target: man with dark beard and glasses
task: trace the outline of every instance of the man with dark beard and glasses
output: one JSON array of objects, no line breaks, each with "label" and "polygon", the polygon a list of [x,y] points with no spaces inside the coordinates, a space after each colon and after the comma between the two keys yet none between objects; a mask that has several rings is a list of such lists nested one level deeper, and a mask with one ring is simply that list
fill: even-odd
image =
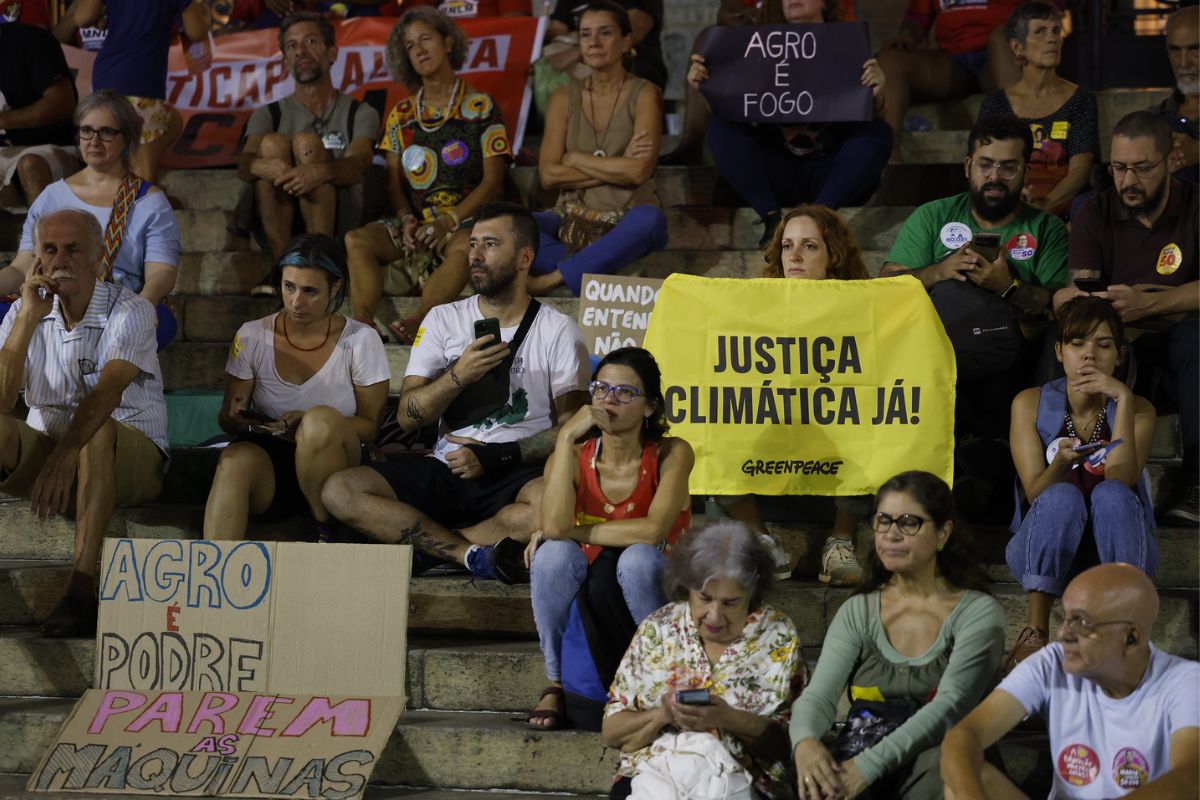
[{"label": "man with dark beard and glasses", "polygon": [[[425,457],[403,456],[389,462],[345,470],[328,478],[321,499],[335,517],[378,541],[414,545],[414,574],[443,560],[465,565],[474,578],[515,582],[529,580],[523,565],[524,544],[538,527],[543,463],[553,450],[558,427],[585,403],[590,360],[575,321],[529,297],[525,285],[539,242],[538,226],[528,209],[506,203],[488,203],[477,211],[469,242],[470,282],[477,295],[433,308],[418,329],[402,386],[396,422],[407,431],[438,422],[439,436],[432,453]],[[498,322],[500,342],[484,330]]]},{"label": "man with dark beard and glasses", "polygon": [[[295,93],[257,109],[248,120],[238,166],[238,177],[246,183],[235,214],[235,226],[241,232],[254,235],[275,261],[279,259],[294,236],[301,233],[324,234],[335,238],[361,225],[363,196],[362,182],[371,161],[373,145],[379,129],[379,114],[370,106],[334,90],[330,73],[338,54],[332,25],[323,15],[297,11],[284,17],[277,33],[284,62],[295,83]],[[276,289],[266,280],[251,292],[258,295],[276,294]]]},{"label": "man with dark beard and glasses", "polygon": [[[881,277],[912,274],[930,291],[959,357],[957,433],[998,440],[1007,437],[1009,405],[1016,391],[1029,383],[1029,377],[1022,374],[1025,350],[1016,321],[1028,322],[1045,316],[1053,291],[1067,284],[1068,233],[1061,220],[1021,201],[1021,191],[1033,145],[1029,126],[1011,114],[981,119],[970,132],[964,168],[969,191],[922,205],[907,219],[885,261]],[[982,234],[997,240],[985,248]]]},{"label": "man with dark beard and glasses", "polygon": [[[1171,177],[1168,159],[1173,147],[1171,126],[1163,118],[1150,111],[1137,111],[1122,118],[1113,129],[1110,164],[1115,186],[1093,197],[1079,209],[1071,227],[1069,268],[1074,285],[1055,294],[1055,308],[1088,289],[1095,295],[1111,301],[1126,325],[1138,366],[1136,392],[1151,399],[1156,408],[1178,405],[1183,452],[1184,486],[1164,516],[1195,524],[1200,521],[1200,371],[1197,366],[1200,337],[1200,255],[1198,251],[1200,201],[1195,184]],[[1175,398],[1154,397],[1155,377],[1165,374],[1170,377]]]}]

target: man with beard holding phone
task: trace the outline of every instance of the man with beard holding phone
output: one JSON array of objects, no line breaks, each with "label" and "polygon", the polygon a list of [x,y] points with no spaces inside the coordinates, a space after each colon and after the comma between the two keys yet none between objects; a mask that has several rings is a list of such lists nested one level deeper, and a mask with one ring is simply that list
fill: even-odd
[{"label": "man with beard holding phone", "polygon": [[[255,110],[248,120],[238,166],[238,177],[246,183],[233,221],[239,230],[254,235],[276,261],[296,234],[318,233],[336,237],[361,225],[363,197],[362,182],[370,163],[380,118],[374,108],[334,89],[330,72],[338,56],[333,27],[323,15],[310,12],[293,12],[282,19],[278,35],[285,66],[295,82],[295,93]],[[267,281],[251,290],[256,295],[277,294],[275,287]]]},{"label": "man with beard holding phone", "polygon": [[[321,501],[336,518],[377,540],[414,546],[414,575],[441,561],[463,564],[476,579],[496,579],[509,583],[529,580],[523,566],[524,544],[539,525],[542,465],[554,448],[558,427],[585,403],[590,362],[579,329],[572,319],[530,298],[525,283],[539,243],[538,225],[528,209],[508,203],[487,203],[477,211],[469,242],[470,283],[477,295],[433,308],[418,329],[402,386],[396,422],[409,432],[437,422],[440,431],[433,452],[424,457],[402,456],[385,463],[347,469],[327,479]],[[494,339],[495,326],[476,324],[498,322],[500,341]]]},{"label": "man with beard holding phone", "polygon": [[[1013,115],[1001,115],[980,120],[970,132],[964,169],[969,191],[921,205],[906,221],[886,259],[880,277],[912,274],[929,290],[959,358],[959,432],[996,440],[1007,437],[1009,405],[1015,392],[1029,381],[1019,373],[1024,347],[1017,321],[1036,320],[1047,312],[1052,292],[1067,284],[1068,231],[1059,219],[1020,200],[1033,143],[1029,126]],[[976,246],[976,242],[987,238],[999,248]]]},{"label": "man with beard holding phone", "polygon": [[1187,523],[1200,523],[1200,371],[1197,366],[1200,343],[1200,252],[1200,198],[1195,184],[1171,176],[1169,158],[1174,146],[1171,127],[1161,116],[1149,111],[1138,111],[1123,117],[1113,129],[1110,165],[1115,187],[1091,197],[1079,210],[1071,226],[1069,268],[1074,284],[1054,294],[1055,308],[1090,289],[1094,295],[1111,301],[1126,325],[1138,367],[1136,391],[1152,400],[1158,409],[1165,405],[1152,391],[1155,374],[1169,376],[1178,406],[1183,450],[1184,486],[1164,515]]},{"label": "man with beard holding phone", "polygon": [[[160,491],[167,458],[167,418],[160,367],[156,351],[156,315],[153,305],[132,291],[97,279],[102,252],[102,231],[91,213],[67,208],[39,218],[34,237],[36,259],[16,301],[0,328],[0,493],[31,499],[32,511],[43,519],[71,510],[75,517],[75,557],[65,597],[43,622],[43,633],[57,637],[94,635],[97,615],[96,572],[100,544],[114,508],[150,503]],[[23,422],[13,414],[21,390],[30,411]]]}]

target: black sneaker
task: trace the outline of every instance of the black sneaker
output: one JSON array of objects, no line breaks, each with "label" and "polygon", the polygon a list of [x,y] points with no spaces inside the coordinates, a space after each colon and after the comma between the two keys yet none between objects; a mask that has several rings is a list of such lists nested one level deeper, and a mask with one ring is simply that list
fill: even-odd
[{"label": "black sneaker", "polygon": [[1163,513],[1164,518],[1171,520],[1189,523],[1194,525],[1200,523],[1200,484],[1192,482],[1183,492],[1176,502]]},{"label": "black sneaker", "polygon": [[529,574],[523,563],[524,545],[507,537],[492,545],[482,545],[472,549],[467,555],[467,565],[473,580],[497,580],[506,584],[529,583]]}]

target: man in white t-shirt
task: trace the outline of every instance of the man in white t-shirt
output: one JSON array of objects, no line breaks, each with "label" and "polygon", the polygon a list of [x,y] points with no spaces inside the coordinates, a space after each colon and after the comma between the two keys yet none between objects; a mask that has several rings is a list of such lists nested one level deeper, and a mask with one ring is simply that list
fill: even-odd
[{"label": "man in white t-shirt", "polygon": [[1138,798],[1194,798],[1200,781],[1200,664],[1161,652],[1148,641],[1158,610],[1158,596],[1150,579],[1133,565],[1111,563],[1082,572],[1067,587],[1062,599],[1065,618],[1060,630],[1061,639],[1019,664],[989,697],[944,737],[941,766],[946,798],[959,800],[1024,798],[1023,793],[996,768],[983,762],[983,752],[1028,715],[1037,714],[1047,719],[1054,775],[1051,797],[1107,800],[1133,792]]},{"label": "man in white t-shirt", "polygon": [[[403,457],[384,463],[335,473],[326,483],[321,498],[333,516],[380,541],[413,545],[419,553],[466,565],[474,577],[512,582],[528,579],[523,567],[523,545],[538,526],[542,467],[553,448],[558,425],[585,403],[590,362],[579,329],[572,319],[531,299],[524,286],[538,246],[539,228],[527,209],[507,203],[489,203],[477,211],[470,239],[470,281],[477,295],[432,309],[418,331],[404,379],[396,421],[408,431],[439,421],[439,438],[429,457]],[[476,321],[498,319],[502,342],[476,332]],[[508,345],[525,329],[524,337],[513,354]]]}]

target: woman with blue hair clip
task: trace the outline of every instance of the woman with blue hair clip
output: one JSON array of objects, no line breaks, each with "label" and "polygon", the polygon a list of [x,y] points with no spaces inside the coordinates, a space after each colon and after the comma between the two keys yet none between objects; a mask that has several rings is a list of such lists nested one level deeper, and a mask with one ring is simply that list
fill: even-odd
[{"label": "woman with blue hair clip", "polygon": [[232,343],[226,366],[226,393],[217,422],[234,440],[221,454],[205,510],[204,535],[206,539],[233,540],[245,538],[249,515],[263,522],[280,521],[306,506],[314,520],[319,541],[332,541],[335,523],[321,502],[321,490],[329,475],[360,463],[363,444],[375,440],[388,393],[390,374],[384,347],[374,329],[336,313],[347,292],[346,256],[340,244],[325,235],[311,234],[295,238],[277,263],[273,277],[284,306],[280,311],[242,325]]}]

